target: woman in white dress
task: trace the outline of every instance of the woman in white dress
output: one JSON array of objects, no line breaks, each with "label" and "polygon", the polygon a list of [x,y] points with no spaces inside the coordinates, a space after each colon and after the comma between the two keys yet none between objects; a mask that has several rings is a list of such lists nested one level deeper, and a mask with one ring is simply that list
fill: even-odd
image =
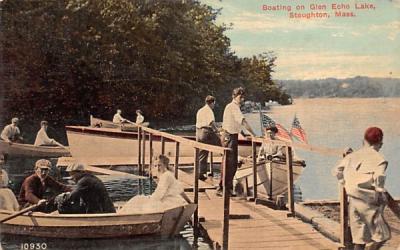
[{"label": "woman in white dress", "polygon": [[178,180],[174,176],[169,166],[169,158],[163,155],[160,155],[157,160],[155,165],[158,169],[158,174],[157,174],[159,181],[155,190],[152,195],[148,196],[139,195],[132,198],[119,210],[118,209],[117,213],[135,213],[158,212],[162,212],[169,209],[187,204],[190,201],[186,195]]}]

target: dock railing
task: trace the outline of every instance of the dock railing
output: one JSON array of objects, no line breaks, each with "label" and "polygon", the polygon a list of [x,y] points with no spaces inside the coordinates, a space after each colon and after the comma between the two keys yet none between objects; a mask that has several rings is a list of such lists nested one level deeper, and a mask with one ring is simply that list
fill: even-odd
[{"label": "dock railing", "polygon": [[[175,143],[175,150],[174,173],[176,178],[179,179],[179,173],[178,175],[180,146],[192,147],[194,151],[194,169],[193,192],[193,203],[198,204],[199,200],[199,150],[207,150],[212,154],[223,155],[221,165],[225,174],[226,171],[227,152],[231,150],[231,149],[223,147],[202,143],[179,136],[142,126],[134,123],[138,128],[138,167],[141,174],[145,173],[144,169],[146,165],[145,158],[146,160],[146,142],[148,136],[149,144],[149,149],[147,153],[149,156],[149,174],[151,173],[151,169],[153,156],[153,137],[157,136],[161,137],[161,153],[165,154],[165,144],[167,139]],[[227,175],[224,175],[223,182],[223,217],[222,230],[223,232],[222,249],[228,249],[229,224],[230,202],[230,193],[226,186],[227,179],[226,178]],[[193,227],[195,238],[199,233],[199,228],[198,224],[199,220],[198,213],[198,207],[193,215]]]},{"label": "dock railing", "polygon": [[[287,203],[289,213],[288,216],[296,216],[295,207],[294,193],[293,172],[293,160],[292,149],[296,148],[320,154],[334,156],[342,157],[343,153],[343,150],[337,149],[333,149],[325,147],[299,143],[276,140],[267,139],[263,138],[254,137],[252,138],[253,172],[253,183],[257,183],[257,159],[256,154],[257,146],[256,148],[257,143],[264,143],[285,147],[287,174],[288,205]],[[348,247],[351,243],[351,239],[349,226],[348,209],[348,198],[344,186],[341,185],[340,190],[339,198],[340,208],[340,233],[339,231],[340,238],[340,242],[343,247]],[[253,184],[253,199],[256,200],[257,198],[257,185]],[[272,189],[271,185],[269,189]]]}]

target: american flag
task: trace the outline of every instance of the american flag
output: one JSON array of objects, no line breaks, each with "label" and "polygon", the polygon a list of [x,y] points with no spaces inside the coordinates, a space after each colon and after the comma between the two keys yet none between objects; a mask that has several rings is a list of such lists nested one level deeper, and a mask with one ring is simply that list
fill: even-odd
[{"label": "american flag", "polygon": [[291,133],[293,137],[294,137],[301,142],[308,144],[307,136],[304,130],[301,126],[299,121],[297,117],[295,116],[293,121],[292,124]]},{"label": "american flag", "polygon": [[276,137],[278,137],[280,139],[288,141],[291,141],[291,137],[289,133],[281,124],[277,123],[268,116],[264,114],[262,116],[262,125],[264,128],[271,127],[276,127],[278,130]]}]

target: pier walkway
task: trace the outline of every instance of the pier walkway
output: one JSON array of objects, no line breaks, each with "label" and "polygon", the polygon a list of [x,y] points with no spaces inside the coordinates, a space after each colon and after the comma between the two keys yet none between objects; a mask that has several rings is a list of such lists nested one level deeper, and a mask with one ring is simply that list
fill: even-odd
[{"label": "pier walkway", "polygon": [[[233,197],[230,204],[229,239],[229,249],[328,249],[338,249],[341,245],[336,243],[325,237],[310,225],[296,218],[286,216],[289,211],[274,210],[265,206],[256,204],[241,198]],[[216,250],[222,245],[223,237],[222,233],[223,203],[222,197],[216,196],[215,190],[207,190],[199,194],[199,208],[200,228],[209,238],[213,243]],[[192,196],[194,193],[188,192],[188,196]]]}]

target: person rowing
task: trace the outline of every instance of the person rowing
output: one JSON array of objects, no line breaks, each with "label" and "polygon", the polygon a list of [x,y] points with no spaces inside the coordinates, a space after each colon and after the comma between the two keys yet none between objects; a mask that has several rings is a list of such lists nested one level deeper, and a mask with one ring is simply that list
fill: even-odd
[{"label": "person rowing", "polygon": [[43,121],[40,122],[41,128],[38,132],[34,143],[35,146],[54,146],[65,147],[65,146],[53,139],[48,137],[47,132],[48,126],[48,122],[43,120]]},{"label": "person rowing", "polygon": [[11,124],[7,125],[2,131],[0,137],[3,140],[10,143],[17,142],[22,142],[23,140],[23,136],[22,138],[20,130],[18,127],[19,119],[15,117],[11,119]]}]

